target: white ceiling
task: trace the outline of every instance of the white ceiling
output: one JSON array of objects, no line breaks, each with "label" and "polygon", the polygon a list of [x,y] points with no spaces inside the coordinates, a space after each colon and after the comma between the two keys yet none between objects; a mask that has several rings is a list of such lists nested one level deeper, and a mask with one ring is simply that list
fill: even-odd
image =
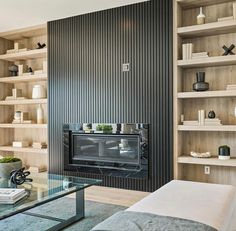
[{"label": "white ceiling", "polygon": [[146,1],[148,0],[1,0],[0,7],[0,32],[31,26],[43,24],[48,21],[77,15],[101,10],[140,2]]}]

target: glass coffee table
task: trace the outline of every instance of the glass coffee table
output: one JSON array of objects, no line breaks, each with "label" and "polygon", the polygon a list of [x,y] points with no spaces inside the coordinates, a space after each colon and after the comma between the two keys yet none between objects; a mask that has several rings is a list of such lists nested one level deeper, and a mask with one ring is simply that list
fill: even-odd
[{"label": "glass coffee table", "polygon": [[[101,180],[81,178],[62,175],[48,174],[33,174],[28,177],[33,179],[34,182],[26,183],[16,188],[25,188],[28,194],[27,196],[13,205],[0,204],[0,220],[4,219],[17,214],[20,213],[31,216],[47,219],[52,221],[56,221],[58,224],[48,229],[48,231],[53,231],[60,230],[78,221],[84,217],[85,212],[85,208],[84,189],[93,185],[96,185],[102,182]],[[75,215],[67,219],[61,219],[45,215],[33,213],[28,210],[55,200],[56,200],[72,193],[75,193]],[[0,177],[0,188],[12,187],[12,184],[7,180]]]}]

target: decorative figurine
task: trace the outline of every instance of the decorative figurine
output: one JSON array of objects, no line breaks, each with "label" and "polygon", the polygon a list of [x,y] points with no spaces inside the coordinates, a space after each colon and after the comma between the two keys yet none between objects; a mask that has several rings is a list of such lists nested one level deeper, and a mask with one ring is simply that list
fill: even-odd
[{"label": "decorative figurine", "polygon": [[10,176],[10,180],[14,185],[18,186],[16,185],[20,185],[24,183],[25,182],[32,182],[33,180],[29,178],[25,178],[30,175],[30,172],[29,171],[25,171],[24,172],[25,168],[20,168],[22,169],[14,170],[12,171],[10,175],[11,177]]},{"label": "decorative figurine", "polygon": [[38,45],[37,49],[42,49],[47,46],[46,45],[45,43],[41,44],[39,41],[37,44]]},{"label": "decorative figurine", "polygon": [[17,76],[18,74],[18,66],[17,65],[13,65],[8,68],[9,70],[10,76]]},{"label": "decorative figurine", "polygon": [[214,119],[216,116],[215,112],[212,110],[208,113],[208,118],[210,119]]},{"label": "decorative figurine", "polygon": [[31,67],[28,67],[27,72],[28,73],[32,73],[33,71]]},{"label": "decorative figurine", "polygon": [[231,55],[235,55],[236,54],[232,51],[235,47],[234,43],[233,45],[232,43],[231,46],[229,48],[224,45],[222,48],[223,48],[225,52],[224,51],[223,56]]},{"label": "decorative figurine", "polygon": [[200,12],[198,16],[197,17],[197,23],[198,25],[205,24],[205,15],[203,14],[203,10],[201,6],[200,8]]},{"label": "decorative figurine", "polygon": [[209,83],[205,82],[205,72],[197,72],[196,75],[197,82],[193,84],[193,90],[196,91],[207,91],[209,88]]},{"label": "decorative figurine", "polygon": [[219,154],[218,152],[219,156],[219,159],[222,160],[229,160],[230,158],[230,147],[226,145],[222,145],[224,146],[220,146],[219,149]]}]

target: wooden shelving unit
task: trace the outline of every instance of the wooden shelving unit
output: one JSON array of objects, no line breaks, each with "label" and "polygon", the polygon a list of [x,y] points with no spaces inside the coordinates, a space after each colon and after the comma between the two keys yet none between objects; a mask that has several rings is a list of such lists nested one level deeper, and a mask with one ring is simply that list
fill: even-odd
[{"label": "wooden shelving unit", "polygon": [[39,75],[22,76],[10,77],[4,77],[0,78],[0,83],[17,83],[32,82],[43,81],[47,81],[47,74],[41,74]]},{"label": "wooden shelving unit", "polygon": [[45,48],[43,49],[37,49],[21,52],[16,53],[12,54],[6,54],[0,55],[0,60],[10,61],[14,62],[15,61],[26,60],[31,59],[46,58],[47,54],[47,49]]},{"label": "wooden shelving unit", "polygon": [[181,164],[187,164],[202,165],[219,166],[236,167],[236,160],[235,158],[228,160],[219,160],[218,157],[206,158],[195,158],[188,156],[182,156],[178,157],[178,163]]},{"label": "wooden shelving unit", "polygon": [[[221,49],[223,45],[229,46],[235,44],[236,32],[236,20],[218,22],[218,18],[232,16],[232,0],[173,0],[174,6],[174,16],[173,20],[174,26],[174,36],[173,40],[174,51],[173,55],[174,91],[174,178],[177,179],[228,184],[236,185],[236,165],[236,118],[234,114],[236,103],[236,91],[232,90],[225,90],[228,85],[236,85],[236,55],[221,56],[225,50]],[[198,110],[205,110],[206,116],[210,110],[216,111],[216,117],[220,119],[223,125],[215,126],[188,126],[181,124],[181,115],[184,115],[184,120],[189,121],[196,121],[198,118]],[[182,44],[193,43],[193,52],[209,52],[209,58],[182,60]],[[206,75],[206,81],[210,85],[209,91],[199,92],[194,92],[192,86],[196,81],[196,72],[204,71]],[[222,145],[228,145],[231,149],[231,159],[227,161],[217,159],[218,147]],[[203,152],[209,152],[216,155],[208,159],[201,159],[190,157],[190,151]],[[206,24],[200,25],[196,25],[200,7],[203,7],[203,11],[206,16]],[[211,171],[210,175],[205,175],[203,166],[211,166]]]},{"label": "wooden shelving unit", "polygon": [[19,124],[5,123],[1,123],[0,126],[0,128],[17,128],[32,129],[47,129],[47,124]]},{"label": "wooden shelving unit", "polygon": [[[32,90],[35,85],[43,85],[47,90],[47,73],[30,75],[16,76],[13,77],[9,76],[8,67],[13,64],[17,65],[22,64],[32,68],[35,71],[43,69],[43,62],[47,60],[47,48],[37,49],[37,44],[38,42],[47,44],[47,29],[45,24],[38,26],[0,33],[0,81],[0,154],[2,156],[11,154],[22,159],[23,163],[26,167],[48,167],[48,156],[47,149],[35,149],[31,147],[23,148],[15,148],[10,145],[14,141],[27,141],[31,143],[36,142],[47,142],[47,99],[32,99]],[[14,124],[12,123],[14,115],[16,111],[29,112],[29,119],[36,122],[37,120],[37,108],[40,104],[44,111],[44,124]],[[23,94],[26,99],[5,101],[6,96],[11,96],[13,88],[21,89]],[[27,48],[30,50],[22,52],[7,54],[6,51],[14,48],[14,42],[21,44],[22,48]]]},{"label": "wooden shelving unit", "polygon": [[24,99],[20,100],[8,100],[0,101],[0,105],[22,105],[37,104],[47,104],[47,99]]},{"label": "wooden shelving unit", "polygon": [[210,98],[227,97],[236,97],[236,90],[226,90],[222,91],[213,91],[197,92],[179,92],[178,94],[178,98],[180,99],[197,98]]},{"label": "wooden shelving unit", "polygon": [[183,60],[179,60],[177,63],[178,66],[184,68],[208,67],[220,66],[235,65],[236,63],[236,56],[234,55],[230,56],[219,56],[206,58],[198,59]]},{"label": "wooden shelving unit", "polygon": [[221,34],[225,34],[229,33],[236,32],[236,20],[228,20],[230,21],[226,21],[209,23],[201,25],[195,25],[191,26],[183,27],[178,28],[177,31],[178,35],[182,37],[183,38],[191,38],[203,36],[217,35]]},{"label": "wooden shelving unit", "polygon": [[47,154],[48,150],[47,152],[47,149],[35,149],[31,147],[21,148],[17,148],[10,146],[0,146],[0,151],[7,152],[13,152],[28,153],[34,153],[43,154]]}]

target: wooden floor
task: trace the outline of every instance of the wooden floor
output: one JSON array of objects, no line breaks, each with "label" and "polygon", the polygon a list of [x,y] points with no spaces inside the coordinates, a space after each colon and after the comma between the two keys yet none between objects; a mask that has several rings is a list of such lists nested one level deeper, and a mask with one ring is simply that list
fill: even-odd
[{"label": "wooden floor", "polygon": [[[86,200],[89,200],[104,203],[119,205],[128,207],[132,205],[142,199],[146,196],[150,194],[151,193],[136,191],[128,190],[113,188],[97,186],[93,186],[88,188],[85,190],[85,196]],[[73,193],[70,197],[74,197]]]}]

